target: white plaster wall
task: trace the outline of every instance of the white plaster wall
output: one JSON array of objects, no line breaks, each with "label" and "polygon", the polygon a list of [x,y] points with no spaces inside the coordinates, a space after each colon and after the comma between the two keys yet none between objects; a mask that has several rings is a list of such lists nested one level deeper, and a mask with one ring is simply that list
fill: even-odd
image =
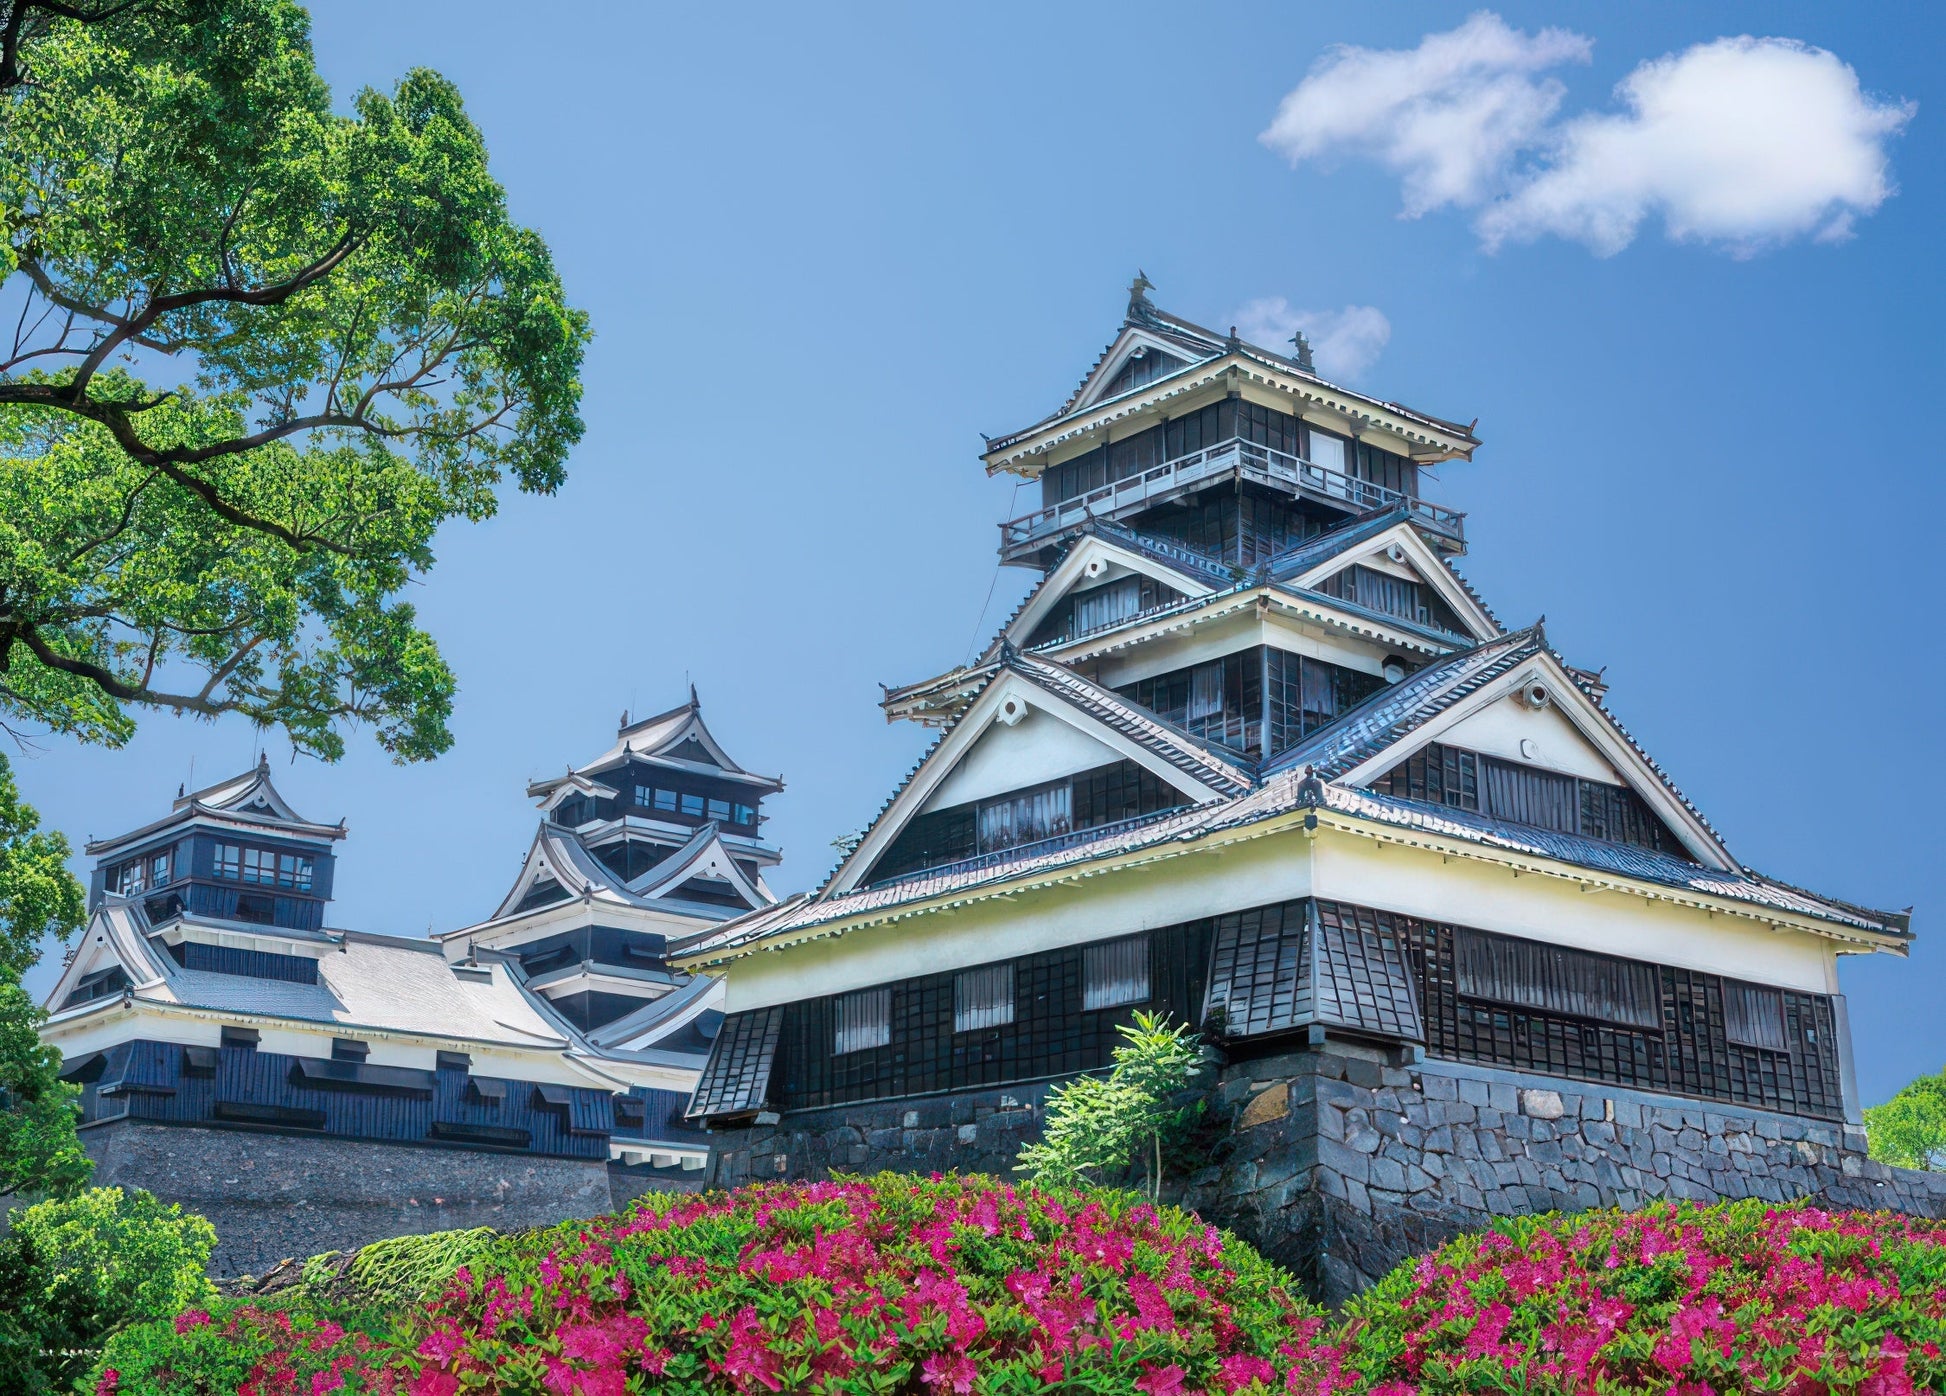
[{"label": "white plaster wall", "polygon": [[721,968],[728,982],[725,1011],[735,1012],[1028,954],[1312,894],[1513,935],[1820,993],[1837,992],[1834,945],[1822,937],[1794,931],[1778,932],[1732,917],[1617,893],[1583,893],[1575,882],[1505,868],[1324,829],[1312,842],[1293,824],[1276,833],[1224,848],[1198,849],[1158,862],[749,956]]},{"label": "white plaster wall", "polygon": [[1360,837],[1326,835],[1317,840],[1317,895],[1537,940],[1820,993],[1837,993],[1834,943],[1823,937],[1790,930],[1778,931],[1738,918],[1615,892],[1584,893],[1576,882],[1459,858],[1448,859],[1436,851],[1378,842]]},{"label": "white plaster wall", "polygon": [[1012,728],[996,722],[987,729],[922,806],[920,813],[1006,793],[1121,760],[1119,752],[1067,722],[1035,707]]},{"label": "white plaster wall", "polygon": [[1262,617],[1251,607],[1223,619],[1198,625],[1193,632],[1176,632],[1145,643],[1136,649],[1105,656],[1096,664],[1096,681],[1111,689],[1259,645],[1268,645],[1367,673],[1380,674],[1385,657],[1394,652],[1390,647],[1314,627],[1291,618],[1274,614]]},{"label": "white plaster wall", "polygon": [[[1626,783],[1616,770],[1552,704],[1540,710],[1530,708],[1516,695],[1509,695],[1455,724],[1439,735],[1440,742],[1588,779],[1615,784]],[[1522,740],[1533,742],[1537,754],[1529,756],[1521,748]]]}]

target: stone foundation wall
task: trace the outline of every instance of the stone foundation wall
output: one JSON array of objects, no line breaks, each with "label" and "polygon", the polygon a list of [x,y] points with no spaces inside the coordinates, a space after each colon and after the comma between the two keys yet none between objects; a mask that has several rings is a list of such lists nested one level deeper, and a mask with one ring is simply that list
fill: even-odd
[{"label": "stone foundation wall", "polygon": [[[1606,1206],[1632,1207],[1661,1198],[1814,1200],[1824,1205],[1946,1216],[1946,1176],[1890,1169],[1865,1156],[1863,1135],[1835,1123],[1455,1063],[1394,1064],[1380,1051],[1335,1044],[1222,1068],[1214,1094],[1209,1165],[1166,1189],[1164,1195],[1231,1229],[1295,1272],[1315,1297],[1337,1303],[1398,1264],[1496,1216]],[[1008,1173],[1021,1144],[1038,1137],[1047,1085],[802,1112],[716,1135],[710,1185],[880,1170]]]},{"label": "stone foundation wall", "polygon": [[1391,1065],[1379,1054],[1334,1046],[1225,1068],[1215,1098],[1228,1128],[1207,1167],[1187,1181],[1181,1201],[1251,1239],[1263,1252],[1296,1271],[1314,1295],[1333,1303],[1359,1291],[1398,1263],[1494,1216],[1609,1206],[1634,1207],[1654,1199],[1810,1199],[1835,1208],[1890,1209],[1931,1217],[1946,1215],[1946,1176],[1891,1169],[1865,1156],[1863,1135],[1834,1123],[1445,1062]]},{"label": "stone foundation wall", "polygon": [[354,1248],[392,1236],[485,1225],[505,1231],[598,1215],[612,1209],[609,1175],[605,1163],[355,1141],[119,1122],[82,1132],[100,1186],[140,1187],[210,1218],[220,1240],[210,1268],[215,1275],[262,1274],[281,1259]]},{"label": "stone foundation wall", "polygon": [[1039,1137],[1047,1083],[912,1100],[874,1103],[797,1112],[747,1127],[717,1132],[713,1140],[708,1186],[730,1188],[746,1182],[826,1177],[835,1172],[914,1172],[951,1171],[1007,1174],[1021,1145]]}]

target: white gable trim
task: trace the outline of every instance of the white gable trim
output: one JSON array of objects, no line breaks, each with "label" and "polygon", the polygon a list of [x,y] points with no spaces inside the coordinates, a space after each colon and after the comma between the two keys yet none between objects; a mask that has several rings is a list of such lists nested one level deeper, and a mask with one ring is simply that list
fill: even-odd
[{"label": "white gable trim", "polygon": [[[1224,792],[1214,789],[1106,725],[1093,720],[1015,672],[1003,669],[978,697],[957,724],[934,749],[832,877],[826,895],[838,895],[852,890],[988,728],[1001,719],[1002,709],[1011,702],[1065,722],[1124,757],[1140,765],[1199,804],[1226,797]],[[1029,778],[1022,787],[1036,783]]]},{"label": "white gable trim", "polygon": [[1192,599],[1211,595],[1218,589],[1098,535],[1084,536],[1049,575],[1003,633],[1004,638],[1024,649],[1025,640],[1061,600],[1095,579],[1107,566],[1118,566],[1151,579]]},{"label": "white gable trim", "polygon": [[767,897],[758,884],[746,876],[736,862],[732,850],[725,845],[712,825],[703,825],[688,847],[651,868],[627,885],[637,896],[650,899],[676,894],[681,884],[696,876],[720,877],[749,902],[752,910],[769,905],[773,899]]},{"label": "white gable trim", "polygon": [[1650,807],[1705,866],[1741,873],[1742,869],[1717,837],[1675,796],[1630,743],[1617,732],[1611,718],[1593,702],[1549,653],[1540,653],[1424,723],[1407,736],[1338,777],[1342,784],[1365,787],[1405,758],[1434,741],[1467,718],[1537,682],[1545,686],[1551,704]]},{"label": "white gable trim", "polygon": [[1066,411],[1082,411],[1103,399],[1108,385],[1138,351],[1161,352],[1178,361],[1182,366],[1161,377],[1177,373],[1211,357],[1208,353],[1197,354],[1142,327],[1130,326],[1124,328],[1100,363],[1084,382]]},{"label": "white gable trim", "polygon": [[[1474,640],[1481,642],[1497,638],[1503,633],[1477,601],[1466,590],[1415,527],[1403,520],[1358,546],[1350,548],[1299,574],[1289,584],[1304,589],[1316,589],[1323,581],[1353,565],[1361,564],[1397,574],[1402,568],[1435,591],[1468,627]],[[1402,563],[1393,563],[1387,554],[1395,547],[1403,554]]]}]

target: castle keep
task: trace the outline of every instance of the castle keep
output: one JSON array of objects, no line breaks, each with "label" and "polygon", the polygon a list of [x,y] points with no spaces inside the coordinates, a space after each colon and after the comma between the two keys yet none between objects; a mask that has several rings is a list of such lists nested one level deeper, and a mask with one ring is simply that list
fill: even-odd
[{"label": "castle keep", "polygon": [[[687,1116],[714,1131],[714,1182],[890,1167],[1004,1167],[1037,1126],[1046,1083],[1107,1066],[1120,1026],[1145,1007],[1200,1026],[1220,1051],[1233,1132],[1190,1196],[1339,1293],[1450,1227],[1503,1211],[1636,1199],[1878,1185],[1891,1176],[1863,1159],[1839,956],[1906,952],[1909,918],[1811,893],[1748,869],[1611,712],[1602,677],[1556,654],[1541,626],[1508,627],[1461,577],[1465,518],[1423,496],[1430,466],[1472,458],[1473,429],[1323,380],[1299,336],[1294,357],[1217,334],[1158,310],[1138,279],[1118,335],[1072,396],[1048,419],[988,441],[986,468],[1040,482],[1041,507],[1001,526],[1000,558],[1040,574],[1034,590],[974,663],[886,692],[887,715],[939,728],[938,739],[821,888],[675,942],[673,963],[726,982],[726,1014]],[[1746,1164],[1714,1167],[1736,1137]]]}]

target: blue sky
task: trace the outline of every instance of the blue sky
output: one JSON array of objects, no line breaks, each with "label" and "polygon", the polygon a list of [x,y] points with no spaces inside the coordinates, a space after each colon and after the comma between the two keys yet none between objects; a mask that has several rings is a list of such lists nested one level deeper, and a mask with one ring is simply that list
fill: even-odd
[{"label": "blue sky", "polygon": [[[1062,399],[1112,334],[1138,265],[1164,307],[1215,326],[1312,310],[1361,387],[1450,418],[1480,418],[1477,461],[1444,467],[1429,495],[1470,512],[1468,574],[1509,624],[1540,616],[1571,661],[1608,668],[1612,707],[1756,869],[1878,906],[1917,904],[1915,954],[1845,965],[1866,1099],[1946,1062],[1946,877],[1941,868],[1939,451],[1923,416],[1942,402],[1942,20],[1930,6],[1502,5],[1501,59],[1457,66],[1435,97],[1473,113],[1485,89],[1528,114],[1498,164],[1470,145],[1425,152],[1384,92],[1398,73],[1329,59],[1333,44],[1404,52],[1466,20],[1463,9],[1429,5],[1261,7],[1246,14],[1180,6],[562,7],[334,0],[315,8],[318,61],[339,98],[428,64],[460,84],[519,217],[542,230],[598,335],[585,368],[587,433],[558,498],[513,497],[491,524],[450,530],[416,600],[461,678],[454,751],[429,767],[395,768],[364,738],[336,768],[270,753],[279,783],[310,816],[348,819],[335,922],[413,935],[488,913],[514,874],[535,818],[523,783],[604,749],[619,713],[672,706],[695,680],[713,729],[743,764],[787,777],[768,830],[787,850],[779,888],[813,885],[924,747],[925,732],[884,723],[876,686],[937,673],[997,625],[1030,580],[993,557],[1015,491],[979,468],[979,439],[1039,418]],[[1721,170],[1681,165],[1684,105],[1666,92],[1675,138],[1613,92],[1641,64],[1744,33],[1787,38],[1833,53],[1863,84],[1866,128],[1891,103],[1917,106],[1827,149],[1799,134],[1777,180],[1830,179],[1856,205],[1843,241],[1796,234],[1789,190],[1723,211]],[[29,798],[77,842],[153,818],[182,781],[207,783],[253,760],[256,732],[157,717],[121,752],[54,744],[17,762]],[[1258,139],[1309,73],[1334,129],[1272,146]],[[1788,117],[1815,123],[1834,101],[1830,62],[1782,71]],[[1422,156],[1476,177],[1457,200],[1401,218],[1427,186]],[[1705,120],[1772,129],[1698,65]],[[1890,197],[1840,167],[1860,143],[1889,157]],[[1613,228],[1646,177],[1651,211],[1616,251]]]}]

